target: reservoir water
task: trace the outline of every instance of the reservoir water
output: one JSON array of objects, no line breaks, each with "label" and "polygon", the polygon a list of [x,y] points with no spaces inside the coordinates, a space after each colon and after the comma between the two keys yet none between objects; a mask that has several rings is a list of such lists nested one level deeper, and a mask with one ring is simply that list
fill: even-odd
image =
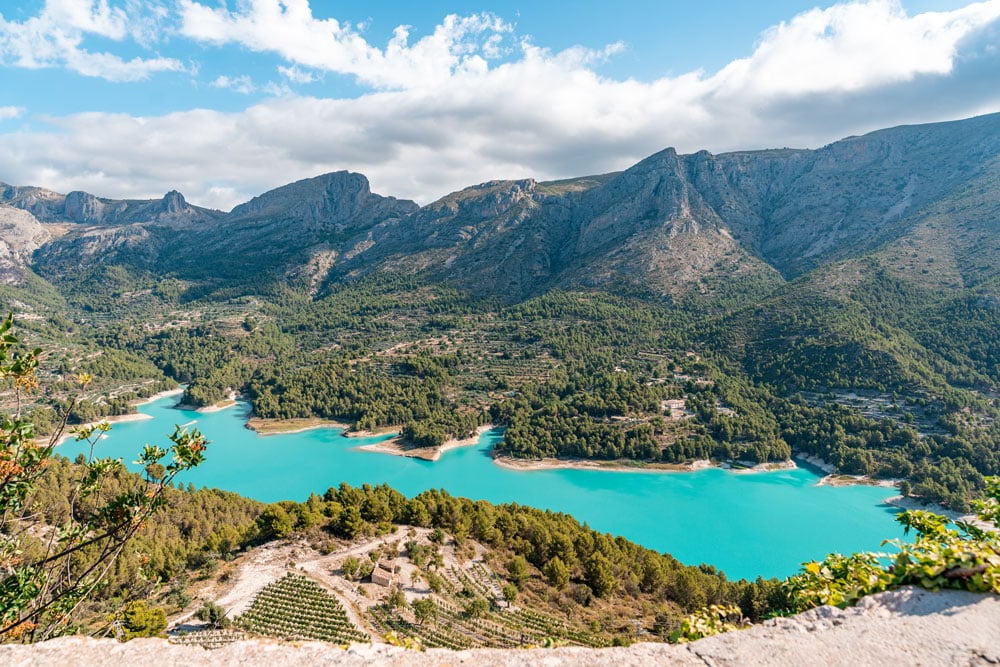
[{"label": "reservoir water", "polygon": [[[193,423],[210,440],[205,463],[178,480],[198,486],[218,487],[267,502],[287,499],[301,501],[343,481],[353,485],[386,483],[410,497],[429,488],[443,488],[453,495],[500,503],[511,502],[568,513],[597,530],[622,536],[660,552],[668,552],[687,564],[709,563],[725,571],[730,578],[785,576],[797,571],[801,563],[835,551],[879,550],[882,539],[902,536],[901,528],[893,520],[896,510],[882,502],[894,489],[862,486],[838,487],[816,486],[819,476],[805,468],[747,475],[714,469],[680,473],[571,470],[514,471],[494,465],[488,453],[501,434],[487,431],[477,445],[448,451],[436,462],[356,450],[358,446],[382,439],[345,438],[335,429],[322,428],[296,433],[261,436],[244,427],[250,406],[243,403],[227,410],[204,414],[173,409],[177,397],[167,397],[138,408],[153,419],[116,424],[98,446],[98,456],[120,457],[131,464],[144,443],[166,446],[175,424]],[[68,441],[57,452],[72,459],[84,448]]]}]

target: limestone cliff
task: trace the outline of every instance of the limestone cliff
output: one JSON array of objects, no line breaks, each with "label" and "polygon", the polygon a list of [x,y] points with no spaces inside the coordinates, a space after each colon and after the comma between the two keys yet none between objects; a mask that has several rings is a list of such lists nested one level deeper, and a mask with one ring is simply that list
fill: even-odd
[{"label": "limestone cliff", "polygon": [[[386,227],[368,233],[352,255],[339,258],[333,274],[347,276],[383,268],[422,273],[454,283],[474,293],[497,295],[516,300],[555,286],[629,284],[665,294],[712,291],[722,283],[754,282],[773,285],[830,263],[863,256],[892,243],[908,245],[914,235],[932,223],[935,242],[973,248],[966,227],[976,225],[976,241],[991,240],[985,223],[997,211],[996,176],[1000,167],[1000,113],[964,121],[895,128],[842,140],[817,150],[767,150],[713,155],[705,151],[686,156],[668,148],[617,174],[540,184],[530,180],[489,182],[453,193]],[[990,276],[998,273],[996,263],[990,263]]]}]

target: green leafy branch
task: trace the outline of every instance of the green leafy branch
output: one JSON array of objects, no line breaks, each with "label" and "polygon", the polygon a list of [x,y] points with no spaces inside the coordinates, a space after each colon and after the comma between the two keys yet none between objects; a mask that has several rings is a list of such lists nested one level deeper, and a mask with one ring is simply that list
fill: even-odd
[{"label": "green leafy branch", "polygon": [[980,523],[954,522],[957,529],[948,527],[952,523],[946,517],[924,510],[903,511],[896,517],[908,533],[915,530],[916,538],[911,544],[896,539],[883,542],[899,550],[893,555],[878,553],[863,553],[846,556],[831,553],[824,561],[806,563],[802,572],[788,579],[785,585],[798,611],[822,605],[848,606],[857,602],[861,597],[905,585],[916,585],[930,590],[959,589],[1000,594],[1000,536],[995,529],[1000,513],[1000,478],[988,478],[985,498],[976,502]]},{"label": "green leafy branch", "polygon": [[[94,456],[94,447],[111,426],[105,423],[79,428],[76,439],[90,443],[90,454],[84,461],[70,492],[70,513],[62,526],[51,526],[41,519],[45,512],[31,505],[31,496],[66,428],[67,416],[73,405],[63,413],[59,427],[45,443],[36,442],[33,425],[20,417],[20,392],[36,388],[35,374],[40,350],[20,352],[17,339],[11,332],[13,320],[10,315],[0,326],[0,379],[11,379],[18,395],[17,412],[0,420],[0,641],[44,639],[72,629],[72,615],[105,579],[128,542],[143,528],[149,518],[165,504],[164,490],[172,484],[177,475],[202,463],[207,442],[198,431],[177,427],[172,435],[169,449],[147,445],[139,456],[147,474],[130,487],[109,494],[109,481],[125,470],[121,459],[99,458]],[[77,379],[83,387],[91,380],[83,375]],[[159,462],[169,456],[166,466]]]}]

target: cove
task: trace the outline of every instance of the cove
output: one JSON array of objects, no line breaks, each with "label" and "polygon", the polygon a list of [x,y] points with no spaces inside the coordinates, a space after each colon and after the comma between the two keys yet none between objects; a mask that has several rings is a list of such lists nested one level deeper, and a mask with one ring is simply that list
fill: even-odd
[{"label": "cove", "polygon": [[[145,443],[166,445],[175,425],[192,423],[210,440],[205,463],[178,479],[184,483],[225,489],[266,502],[306,499],[311,492],[321,493],[343,481],[355,486],[386,483],[410,497],[430,488],[443,488],[453,495],[499,503],[510,502],[567,513],[597,530],[619,535],[660,552],[668,552],[686,564],[708,563],[726,572],[730,578],[782,577],[796,572],[803,561],[822,558],[826,553],[878,550],[883,539],[903,536],[900,526],[892,520],[897,510],[882,501],[895,492],[884,488],[815,486],[820,476],[805,468],[753,474],[739,474],[716,469],[677,473],[557,469],[519,472],[495,466],[488,452],[501,435],[497,430],[484,433],[477,445],[448,451],[436,463],[355,449],[383,438],[345,438],[335,429],[322,428],[295,433],[261,436],[244,427],[250,408],[246,402],[219,412],[205,414],[174,409],[177,397],[167,397],[138,407],[150,420],[117,423],[96,448],[99,456],[121,457],[130,464]],[[56,452],[72,459],[85,449],[77,442],[65,442]]]}]

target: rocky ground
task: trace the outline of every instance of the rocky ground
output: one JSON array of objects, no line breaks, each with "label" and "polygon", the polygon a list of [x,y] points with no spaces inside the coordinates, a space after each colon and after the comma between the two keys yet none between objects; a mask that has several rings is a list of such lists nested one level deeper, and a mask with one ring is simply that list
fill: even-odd
[{"label": "rocky ground", "polygon": [[1000,665],[1000,597],[962,592],[933,593],[919,589],[907,588],[866,598],[857,607],[845,610],[824,607],[792,618],[778,619],[750,629],[709,638],[683,646],[643,643],[626,648],[590,649],[479,650],[455,652],[445,650],[411,651],[387,645],[354,645],[348,650],[316,642],[294,644],[259,640],[239,642],[211,651],[195,647],[171,645],[162,639],[141,639],[124,644],[82,637],[68,637],[30,646],[0,646],[0,663],[9,667],[32,667],[40,665],[167,666],[265,665],[269,667],[306,667],[311,665],[428,667],[479,665],[487,667],[541,665],[548,667],[615,665],[621,667],[653,665],[744,666],[767,665],[841,665],[855,667],[866,665]]}]

